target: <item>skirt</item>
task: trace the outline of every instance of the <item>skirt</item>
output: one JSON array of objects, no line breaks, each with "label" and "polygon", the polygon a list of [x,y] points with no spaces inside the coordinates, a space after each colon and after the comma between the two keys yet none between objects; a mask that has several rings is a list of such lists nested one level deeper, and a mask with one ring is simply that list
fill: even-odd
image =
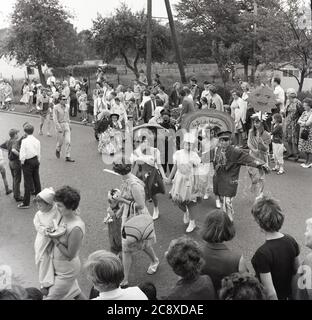
[{"label": "skirt", "polygon": [[183,174],[178,170],[173,181],[173,185],[170,194],[173,201],[176,204],[184,211],[183,209],[186,205],[195,204],[199,195],[199,193],[195,192],[195,177],[191,175],[185,175]]},{"label": "skirt", "polygon": [[24,93],[20,101],[21,103],[28,104],[30,101],[30,97],[29,93],[26,93],[25,95]]},{"label": "skirt", "polygon": [[72,300],[80,294],[81,290],[78,284],[77,278],[80,272],[81,266],[79,256],[70,261],[66,260],[61,260],[53,259],[53,265],[55,272],[54,285],[49,289],[49,293],[45,300]]},{"label": "skirt", "polygon": [[[312,127],[309,127],[309,135],[307,140],[299,139],[299,151],[305,153],[312,153]],[[302,131],[302,129],[301,128],[300,135]]]}]

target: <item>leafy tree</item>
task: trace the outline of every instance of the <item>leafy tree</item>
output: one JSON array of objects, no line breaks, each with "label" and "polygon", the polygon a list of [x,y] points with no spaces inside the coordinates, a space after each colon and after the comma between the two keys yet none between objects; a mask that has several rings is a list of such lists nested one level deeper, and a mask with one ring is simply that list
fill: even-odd
[{"label": "leafy tree", "polygon": [[276,70],[282,70],[283,67],[287,65],[291,65],[299,69],[301,75],[291,74],[297,80],[299,87],[299,92],[301,92],[306,77],[312,74],[312,36],[311,29],[306,26],[300,24],[303,14],[301,7],[301,3],[297,0],[288,0],[276,3],[276,12],[269,12],[265,18],[265,22],[267,26],[265,39],[260,43],[261,50],[259,53],[266,65]]},{"label": "leafy tree", "polygon": [[11,19],[11,25],[10,32],[4,47],[4,54],[11,58],[15,58],[19,64],[26,64],[37,68],[40,76],[40,81],[45,84],[45,78],[41,67],[46,64],[49,67],[61,67],[80,62],[83,58],[81,52],[78,41],[77,33],[73,26],[69,21],[70,16],[60,4],[58,0],[17,0]]},{"label": "leafy tree", "polygon": [[[266,13],[273,8],[273,4],[278,0],[256,0],[258,5],[258,16],[254,15],[254,0],[212,0],[208,1],[202,0],[181,0],[176,7],[179,16],[185,24],[186,28],[200,34],[208,42],[210,41],[212,49],[212,54],[218,66],[219,72],[223,80],[224,84],[228,81],[230,73],[229,72],[234,63],[242,63],[244,66],[246,80],[248,76],[248,67],[255,56],[256,60],[256,65],[260,65],[260,60],[257,54],[259,48],[257,47],[258,40],[263,39],[265,34],[261,31],[266,28],[261,16],[268,14]],[[256,34],[254,32],[255,23],[260,28]]]},{"label": "leafy tree", "polygon": [[78,33],[78,40],[80,48],[81,48],[84,59],[92,60],[96,59],[100,59],[101,58],[97,55],[95,50],[92,45],[92,32],[89,30],[82,30],[82,31]]},{"label": "leafy tree", "polygon": [[[104,61],[109,62],[118,57],[123,58],[126,66],[133,71],[137,78],[139,77],[138,63],[140,59],[145,59],[146,55],[146,34],[147,18],[144,11],[134,13],[123,3],[120,8],[116,9],[116,13],[111,17],[105,18],[100,15],[93,21],[92,36],[93,46]],[[171,48],[170,38],[168,29],[153,20],[152,23],[152,61],[161,62],[166,54],[167,50]]]}]

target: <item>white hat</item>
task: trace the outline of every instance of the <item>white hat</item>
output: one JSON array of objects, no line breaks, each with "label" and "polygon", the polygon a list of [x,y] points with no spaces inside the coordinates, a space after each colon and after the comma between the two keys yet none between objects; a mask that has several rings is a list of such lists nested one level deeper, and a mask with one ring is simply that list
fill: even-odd
[{"label": "white hat", "polygon": [[68,83],[65,79],[62,83],[64,84],[62,85],[68,85]]},{"label": "white hat", "polygon": [[37,196],[39,197],[47,203],[52,205],[54,201],[54,199],[55,193],[53,188],[46,188],[40,192]]},{"label": "white hat", "polygon": [[183,139],[184,143],[189,143],[194,144],[196,140],[196,139],[195,135],[189,132],[187,132],[186,134],[185,132]]}]

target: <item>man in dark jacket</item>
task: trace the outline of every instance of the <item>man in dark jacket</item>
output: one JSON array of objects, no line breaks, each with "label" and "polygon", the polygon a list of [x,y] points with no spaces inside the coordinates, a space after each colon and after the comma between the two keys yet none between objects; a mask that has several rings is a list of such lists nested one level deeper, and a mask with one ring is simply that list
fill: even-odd
[{"label": "man in dark jacket", "polygon": [[249,155],[248,153],[238,148],[231,145],[231,141],[232,133],[229,131],[222,131],[218,135],[220,145],[217,149],[215,154],[214,163],[215,173],[213,179],[213,185],[214,193],[218,198],[216,202],[216,207],[221,208],[221,203],[223,203],[223,209],[229,216],[233,220],[234,211],[232,203],[233,198],[235,197],[237,193],[240,169],[242,165],[259,168],[261,168],[267,173],[269,169],[266,163]]},{"label": "man in dark jacket", "polygon": [[154,94],[150,94],[150,91],[146,90],[148,91],[145,91],[145,96],[150,96],[150,100],[146,101],[144,105],[142,115],[141,117],[144,121],[144,123],[148,123],[149,121],[154,115],[156,107],[156,103]]},{"label": "man in dark jacket", "polygon": [[13,190],[14,198],[16,202],[20,202],[24,200],[20,197],[20,193],[21,173],[22,173],[21,164],[19,158],[20,141],[18,138],[18,133],[19,131],[15,129],[11,129],[9,132],[10,139],[0,145],[0,149],[1,148],[8,151],[9,167],[10,167],[13,183]]}]

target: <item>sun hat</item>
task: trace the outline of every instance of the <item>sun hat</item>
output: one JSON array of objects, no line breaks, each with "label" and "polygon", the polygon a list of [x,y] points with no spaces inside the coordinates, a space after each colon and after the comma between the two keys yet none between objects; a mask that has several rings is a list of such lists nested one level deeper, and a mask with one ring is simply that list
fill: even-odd
[{"label": "sun hat", "polygon": [[46,188],[42,190],[37,196],[47,203],[51,205],[53,204],[54,200],[55,193],[53,188]]}]

